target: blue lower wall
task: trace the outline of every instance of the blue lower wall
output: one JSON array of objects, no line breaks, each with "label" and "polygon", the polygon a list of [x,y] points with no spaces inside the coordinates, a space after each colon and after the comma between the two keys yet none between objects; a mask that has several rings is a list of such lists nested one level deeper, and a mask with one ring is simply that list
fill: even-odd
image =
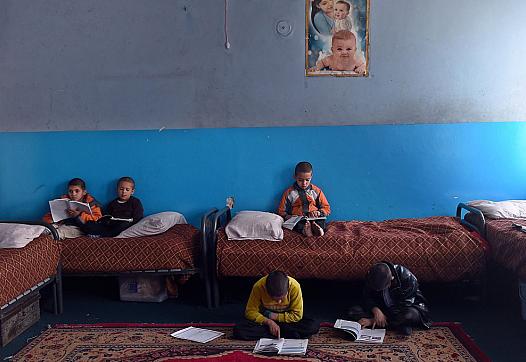
[{"label": "blue lower wall", "polygon": [[525,198],[526,160],[526,122],[490,123],[324,127],[210,129],[143,131],[55,132],[41,133],[0,133],[0,219],[37,219],[49,209],[46,201],[63,193],[70,178],[81,177],[87,182],[89,191],[104,204],[114,197],[114,183],[119,176],[130,175],[137,181],[136,195],[142,200],[147,214],[167,210],[181,211],[193,225],[198,226],[201,214],[211,207],[223,207],[226,195],[236,196],[236,209],[275,210],[282,191],[292,182],[293,167],[298,161],[309,160],[315,167],[313,182],[324,189],[333,209],[332,220],[362,219],[377,220],[391,218],[436,215],[453,215],[457,202],[473,199],[512,199]]}]

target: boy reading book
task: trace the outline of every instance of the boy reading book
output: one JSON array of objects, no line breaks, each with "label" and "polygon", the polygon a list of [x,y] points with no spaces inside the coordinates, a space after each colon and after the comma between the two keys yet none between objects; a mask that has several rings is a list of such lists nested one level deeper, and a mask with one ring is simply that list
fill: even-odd
[{"label": "boy reading book", "polygon": [[294,177],[295,181],[293,185],[286,189],[282,196],[278,209],[278,214],[287,221],[294,216],[303,216],[311,218],[319,218],[315,220],[300,219],[293,227],[293,229],[307,236],[323,236],[325,231],[325,219],[331,212],[330,206],[322,190],[311,183],[313,172],[312,165],[308,162],[303,161],[298,163],[295,168]]},{"label": "boy reading book", "polygon": [[79,227],[89,222],[98,220],[102,215],[102,211],[100,205],[96,199],[86,192],[86,184],[81,178],[73,178],[68,183],[68,193],[61,196],[61,199],[51,200],[49,203],[51,211],[44,215],[42,219],[46,222],[52,224],[57,230],[60,239],[80,237],[83,234]]},{"label": "boy reading book", "polygon": [[104,237],[112,237],[116,236],[126,229],[140,220],[143,216],[143,207],[141,201],[133,195],[135,191],[135,181],[130,177],[125,176],[119,179],[117,183],[117,198],[110,202],[106,210],[108,215],[105,215],[96,222],[89,222],[82,226],[80,230],[89,235],[94,235]]},{"label": "boy reading book", "polygon": [[278,339],[282,337],[295,339],[306,338],[319,331],[319,323],[312,319],[303,316],[303,299],[299,283],[293,278],[280,271],[274,271],[260,279],[254,284],[245,309],[245,320],[234,327],[234,338],[246,340],[256,340],[262,338]]},{"label": "boy reading book", "polygon": [[413,327],[430,328],[432,322],[426,300],[420,291],[417,279],[406,266],[383,261],[375,264],[368,271],[364,288],[362,304],[351,308],[349,312],[349,318],[357,322],[364,328],[369,327],[392,328],[397,330],[404,335],[411,335]]}]

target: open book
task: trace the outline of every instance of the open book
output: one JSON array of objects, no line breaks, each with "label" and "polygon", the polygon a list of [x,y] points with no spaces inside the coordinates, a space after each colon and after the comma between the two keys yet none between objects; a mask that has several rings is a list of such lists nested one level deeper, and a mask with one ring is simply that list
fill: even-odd
[{"label": "open book", "polygon": [[383,343],[386,331],[385,329],[362,329],[360,324],[356,322],[339,319],[337,319],[334,325],[334,328],[340,329],[348,333],[352,336],[355,341],[360,342],[379,343]]},{"label": "open book", "polygon": [[223,335],[224,333],[212,330],[198,328],[190,326],[186,328],[182,329],[171,334],[171,336],[177,338],[182,339],[189,340],[202,343],[206,343]]},{"label": "open book", "polygon": [[114,217],[110,215],[103,215],[99,220],[103,221],[105,220],[120,221],[133,222],[133,218],[122,218]]},{"label": "open book", "polygon": [[278,354],[283,355],[305,355],[307,348],[308,343],[308,339],[273,339],[261,338],[257,343],[252,353]]},{"label": "open book", "polygon": [[62,199],[55,199],[49,201],[50,209],[52,216],[53,222],[58,222],[65,219],[70,218],[67,212],[68,209],[81,211],[92,215],[92,212],[89,204],[64,198]]},{"label": "open book", "polygon": [[310,221],[321,220],[325,220],[326,216],[315,217],[299,216],[293,216],[287,220],[283,223],[282,227],[285,228],[292,230],[296,225],[296,224],[302,220]]}]

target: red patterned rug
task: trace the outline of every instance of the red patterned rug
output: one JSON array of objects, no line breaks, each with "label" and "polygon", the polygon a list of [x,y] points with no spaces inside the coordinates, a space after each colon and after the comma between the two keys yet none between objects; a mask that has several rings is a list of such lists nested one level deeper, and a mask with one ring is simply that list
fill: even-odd
[{"label": "red patterned rug", "polygon": [[[431,329],[426,331],[415,330],[410,337],[401,336],[389,331],[383,344],[372,345],[353,342],[345,338],[345,333],[334,329],[329,323],[324,323],[318,334],[310,338],[307,354],[301,357],[264,356],[251,354],[255,342],[232,340],[232,324],[114,324],[78,325],[58,325],[47,330],[25,347],[14,357],[13,361],[123,361],[144,362],[148,361],[163,362],[183,361],[200,362],[220,361],[225,362],[251,361],[258,362],[291,361],[356,361],[360,362],[381,361],[490,361],[465,332],[459,323],[435,323]],[[172,338],[169,333],[190,325],[222,331],[225,335],[208,343],[204,344]]]}]

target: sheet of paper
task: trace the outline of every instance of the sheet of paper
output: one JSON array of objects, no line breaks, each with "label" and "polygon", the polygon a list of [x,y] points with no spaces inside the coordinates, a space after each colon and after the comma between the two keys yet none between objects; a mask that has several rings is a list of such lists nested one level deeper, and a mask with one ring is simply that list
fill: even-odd
[{"label": "sheet of paper", "polygon": [[188,327],[181,330],[175,332],[170,335],[174,337],[181,339],[189,340],[201,343],[206,343],[223,335],[224,333],[212,330],[205,329],[193,327]]},{"label": "sheet of paper", "polygon": [[254,347],[253,353],[277,353],[282,347],[284,342],[283,338],[279,339],[275,339],[261,338],[256,344],[255,349]]},{"label": "sheet of paper", "polygon": [[308,344],[308,339],[285,339],[280,351],[279,350],[279,354],[284,355],[304,355],[306,352]]},{"label": "sheet of paper", "polygon": [[50,200],[49,203],[51,213],[53,221],[54,222],[58,222],[62,220],[66,219],[70,217],[67,213],[68,205],[68,199],[56,199],[54,200]]},{"label": "sheet of paper", "polygon": [[69,207],[70,209],[74,209],[92,215],[92,213],[90,205],[88,203],[84,203],[82,202],[69,200]]},{"label": "sheet of paper", "polygon": [[385,329],[362,329],[359,338],[356,339],[357,342],[380,343],[383,343],[386,331]]}]

